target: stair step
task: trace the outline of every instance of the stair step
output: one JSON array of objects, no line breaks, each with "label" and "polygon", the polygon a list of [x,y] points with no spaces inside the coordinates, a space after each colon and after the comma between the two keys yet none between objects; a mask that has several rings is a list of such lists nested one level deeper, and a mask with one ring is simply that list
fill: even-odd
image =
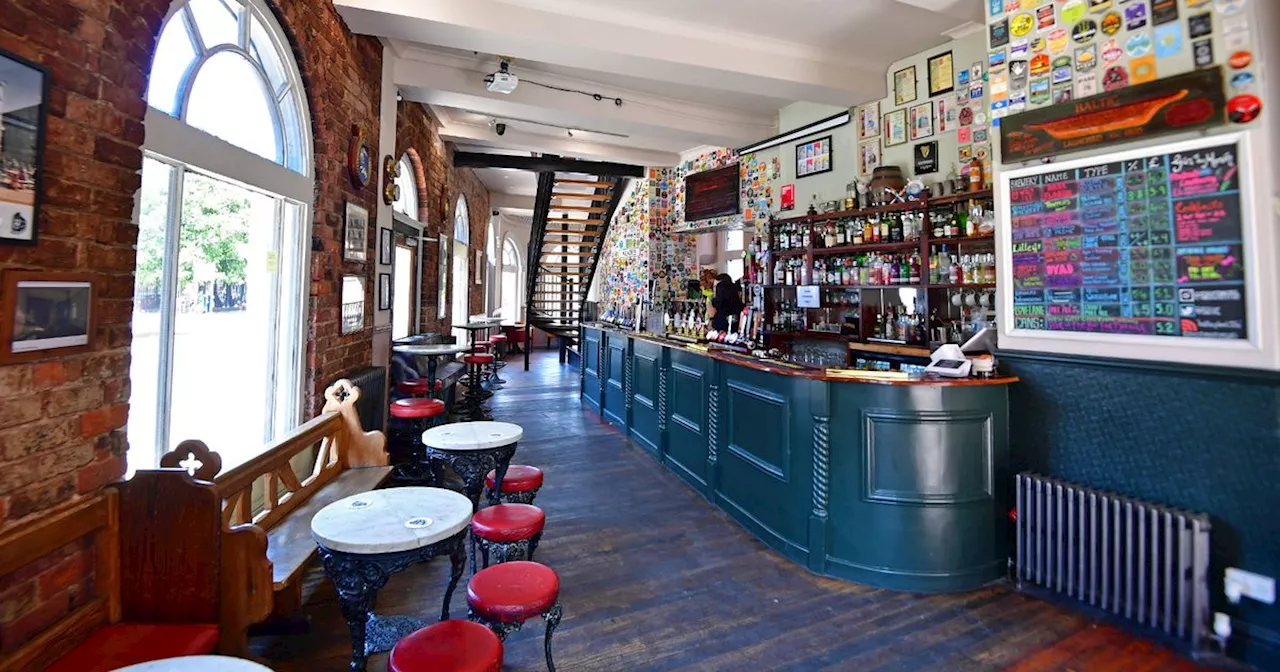
[{"label": "stair step", "polygon": [[583,212],[595,214],[602,214],[606,212],[608,208],[596,206],[578,206],[562,205],[558,206],[554,205],[550,207],[550,211],[571,212]]},{"label": "stair step", "polygon": [[555,184],[560,185],[590,186],[592,187],[603,188],[612,187],[614,183],[605,181],[593,181],[570,179],[555,178]]},{"label": "stair step", "polygon": [[598,244],[594,242],[580,241],[543,241],[545,246],[549,246],[554,247],[558,246],[563,247],[594,247]]},{"label": "stair step", "polygon": [[546,267],[569,268],[585,268],[593,266],[592,262],[558,262],[540,261],[540,266]]},{"label": "stair step", "polygon": [[579,257],[587,257],[594,256],[595,252],[593,251],[544,251],[542,257],[552,256]]},{"label": "stair step", "polygon": [[596,202],[608,202],[613,197],[608,194],[577,194],[554,192],[552,194],[552,198],[558,198],[577,199],[590,200]]},{"label": "stair step", "polygon": [[[585,237],[599,238],[600,232],[565,230],[555,229],[557,230],[548,230],[544,232],[544,235],[575,235]],[[553,241],[543,241],[546,242],[555,242]]]}]

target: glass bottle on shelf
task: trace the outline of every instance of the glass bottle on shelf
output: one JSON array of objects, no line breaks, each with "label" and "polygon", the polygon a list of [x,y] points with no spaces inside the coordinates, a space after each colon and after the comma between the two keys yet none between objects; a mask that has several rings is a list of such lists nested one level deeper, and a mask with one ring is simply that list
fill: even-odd
[{"label": "glass bottle on shelf", "polygon": [[950,259],[951,275],[950,283],[958,285],[963,284],[963,270],[961,265],[954,255],[951,255]]},{"label": "glass bottle on shelf", "polygon": [[835,225],[835,246],[840,247],[847,245],[846,224],[845,222],[840,222]]},{"label": "glass bottle on shelf", "polygon": [[912,253],[910,260],[909,271],[909,277],[908,282],[913,285],[919,285],[921,282],[921,262],[919,252],[917,251]]},{"label": "glass bottle on shelf", "polygon": [[947,246],[945,244],[941,246],[941,250],[938,256],[939,280],[938,284],[948,284],[952,283],[952,278],[951,261]]}]

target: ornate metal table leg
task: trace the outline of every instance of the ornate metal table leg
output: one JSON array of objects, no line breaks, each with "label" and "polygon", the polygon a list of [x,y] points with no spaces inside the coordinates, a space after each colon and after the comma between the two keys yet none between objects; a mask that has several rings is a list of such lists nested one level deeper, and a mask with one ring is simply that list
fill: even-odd
[{"label": "ornate metal table leg", "polygon": [[450,606],[453,594],[461,577],[465,573],[466,561],[464,550],[464,545],[469,531],[465,530],[454,537],[450,549],[451,570],[450,579],[444,596],[441,621],[449,620],[450,615]]},{"label": "ornate metal table leg", "polygon": [[561,605],[557,602],[549,611],[543,614],[545,624],[545,632],[544,641],[545,655],[549,672],[555,672],[555,668],[551,650],[551,643],[553,634],[560,622],[562,615],[562,610]]},{"label": "ornate metal table leg", "polygon": [[338,594],[340,609],[348,624],[352,645],[352,658],[350,665],[351,672],[364,672],[367,664],[366,638],[367,629],[377,592],[388,581],[389,575],[374,563],[365,563],[359,557],[333,552],[321,547],[319,551],[326,572],[334,584]]}]

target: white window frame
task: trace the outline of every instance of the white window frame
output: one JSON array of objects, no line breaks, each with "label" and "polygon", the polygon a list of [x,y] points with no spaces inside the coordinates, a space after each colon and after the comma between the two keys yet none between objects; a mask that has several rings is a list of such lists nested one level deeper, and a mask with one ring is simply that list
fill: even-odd
[{"label": "white window frame", "polygon": [[[146,138],[143,147],[144,155],[173,167],[166,237],[167,255],[163,280],[168,297],[176,291],[179,236],[169,235],[180,215],[184,172],[193,171],[255,191],[279,197],[276,222],[283,222],[286,200],[299,208],[300,228],[296,251],[299,255],[299,275],[294,278],[279,278],[276,282],[291,282],[295,287],[284,289],[296,296],[308,296],[311,258],[310,234],[314,201],[314,159],[310,112],[299,68],[284,30],[263,0],[230,0],[243,6],[240,31],[249,31],[249,15],[259,20],[273,44],[288,82],[282,96],[271,95],[273,121],[280,138],[278,157],[286,163],[291,152],[284,142],[298,142],[295,169],[274,162],[187,124],[181,119],[149,105],[145,117]],[[168,412],[171,407],[173,377],[171,369],[173,361],[172,314],[166,311],[162,319],[156,417],[157,458],[167,452],[171,441]],[[298,303],[299,337],[291,354],[277,353],[276,361],[290,360],[291,369],[296,372],[291,428],[305,420],[309,381],[306,354],[306,337],[310,302],[304,299]],[[181,100],[177,113],[184,119],[191,89],[200,66],[215,54],[231,49],[230,45],[220,45],[202,54],[197,48],[197,61],[178,84]],[[277,109],[286,96],[291,96],[298,112],[296,135],[287,133]],[[160,31],[172,20],[183,20],[194,33],[186,0],[175,0]],[[276,404],[267,409],[269,426],[281,429]],[[269,81],[264,70],[253,59],[249,59],[265,83]],[[276,332],[265,336],[278,341]],[[280,250],[290,241],[280,241]]]}]

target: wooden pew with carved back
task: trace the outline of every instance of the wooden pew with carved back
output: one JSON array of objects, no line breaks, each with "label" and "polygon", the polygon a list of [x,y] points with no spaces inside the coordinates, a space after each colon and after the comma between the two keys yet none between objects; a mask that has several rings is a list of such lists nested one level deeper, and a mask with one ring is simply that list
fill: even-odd
[{"label": "wooden pew with carved back", "polygon": [[219,642],[218,624],[221,607],[221,546],[236,537],[220,534],[221,521],[208,485],[195,482],[184,470],[161,470],[137,473],[134,478],[24,524],[0,539],[0,577],[9,576],[75,548],[88,556],[90,594],[80,596],[49,628],[0,658],[0,672],[32,672],[45,669],[58,672],[97,672],[167,657],[212,653]]},{"label": "wooden pew with carved back", "polygon": [[[384,433],[362,430],[356,408],[361,391],[344,378],[325,391],[326,402],[321,414],[266,448],[259,456],[221,473],[221,457],[199,441],[184,441],[161,459],[162,466],[186,468],[209,489],[220,522],[221,542],[220,651],[233,655],[247,654],[247,628],[274,615],[287,616],[301,609],[301,574],[318,550],[310,534],[310,519],[323,507],[341,498],[378,488],[390,474]],[[296,470],[300,463],[310,466],[307,474],[300,478]]]}]

